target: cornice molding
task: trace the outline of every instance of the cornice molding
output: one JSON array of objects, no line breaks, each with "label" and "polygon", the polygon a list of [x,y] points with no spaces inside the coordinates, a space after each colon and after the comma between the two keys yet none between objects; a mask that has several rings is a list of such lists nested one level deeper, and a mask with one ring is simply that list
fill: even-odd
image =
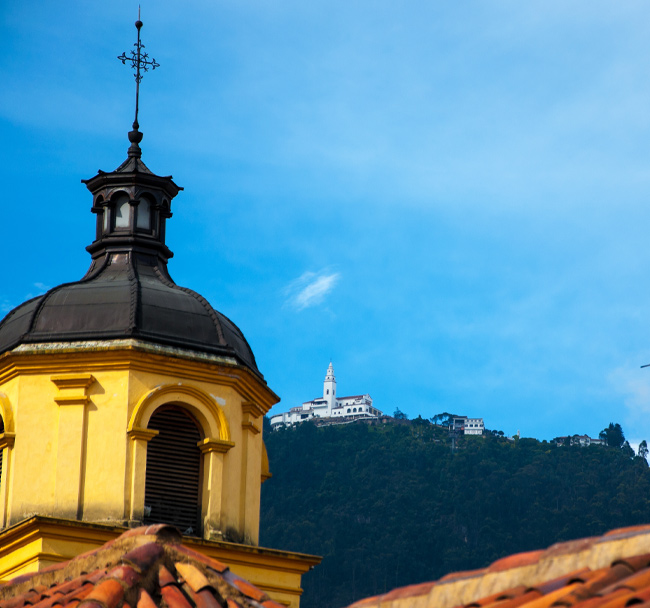
[{"label": "cornice molding", "polygon": [[160,431],[154,429],[142,428],[137,427],[127,431],[127,434],[130,439],[134,441],[137,440],[144,440],[148,442],[159,434]]},{"label": "cornice molding", "polygon": [[98,373],[105,370],[133,370],[180,377],[189,380],[203,381],[231,387],[238,392],[246,403],[257,410],[257,415],[265,415],[280,399],[262,379],[247,368],[238,364],[234,359],[146,343],[136,340],[115,340],[115,341],[22,345],[0,356],[0,385],[20,375],[53,374],[60,376],[78,373],[81,368],[86,374]]},{"label": "cornice molding", "polygon": [[0,435],[0,450],[4,450],[6,448],[10,448],[10,449],[14,447],[15,439],[15,433],[11,432],[5,432]]},{"label": "cornice molding", "polygon": [[227,441],[211,438],[205,438],[197,443],[198,448],[203,454],[211,452],[223,453],[227,453],[233,446],[234,448],[235,443],[231,441]]}]

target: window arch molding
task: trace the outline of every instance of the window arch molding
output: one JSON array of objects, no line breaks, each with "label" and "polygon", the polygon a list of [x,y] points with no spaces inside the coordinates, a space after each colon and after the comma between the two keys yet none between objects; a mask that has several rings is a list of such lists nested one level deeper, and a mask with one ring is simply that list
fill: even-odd
[{"label": "window arch molding", "polygon": [[131,438],[130,459],[130,498],[129,519],[133,522],[143,521],[144,512],[147,447],[149,441],[159,433],[147,427],[151,418],[160,406],[171,405],[184,409],[194,418],[202,429],[204,438],[198,444],[203,460],[203,470],[201,506],[202,532],[205,539],[218,538],[222,527],[222,494],[224,459],[227,452],[235,445],[232,441],[229,426],[224,413],[213,397],[192,385],[175,384],[161,386],[150,391],[139,400],[132,413],[127,428],[127,435]]},{"label": "window arch molding", "polygon": [[8,397],[4,393],[0,392],[0,415],[4,423],[4,433],[15,433],[13,414],[11,406]]},{"label": "window arch molding", "polygon": [[4,393],[0,392],[0,414],[2,421],[3,429],[0,435],[0,452],[1,458],[0,463],[0,528],[5,528],[7,524],[7,491],[10,484],[10,477],[12,469],[12,455],[15,439],[15,430],[12,407],[8,398]]},{"label": "window arch molding", "polygon": [[211,396],[197,388],[190,385],[173,384],[155,388],[140,399],[133,411],[126,431],[131,434],[146,430],[151,417],[158,407],[172,403],[189,411],[197,420],[203,429],[206,441],[227,442],[231,441],[230,429],[222,409]]}]

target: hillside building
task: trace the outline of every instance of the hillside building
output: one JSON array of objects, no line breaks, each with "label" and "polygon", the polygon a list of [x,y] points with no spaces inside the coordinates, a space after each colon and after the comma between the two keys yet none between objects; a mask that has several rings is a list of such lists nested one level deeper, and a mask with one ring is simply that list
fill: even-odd
[{"label": "hillside building", "polygon": [[557,446],[564,446],[568,444],[571,446],[587,447],[591,445],[606,445],[606,440],[598,438],[593,438],[587,435],[576,435],[570,436],[563,436],[554,438],[553,441]]},{"label": "hillside building", "polygon": [[451,430],[453,431],[460,432],[465,435],[483,435],[485,430],[484,422],[482,418],[469,418],[465,416],[455,416],[451,422]]},{"label": "hillside building", "polygon": [[382,412],[374,407],[372,399],[369,394],[340,397],[336,397],[336,379],[331,361],[328,367],[323,385],[323,396],[304,403],[300,406],[293,407],[287,412],[273,415],[270,420],[272,428],[277,428],[281,426],[291,426],[295,424],[316,418],[331,419],[342,422],[363,419],[373,419],[382,416]]}]

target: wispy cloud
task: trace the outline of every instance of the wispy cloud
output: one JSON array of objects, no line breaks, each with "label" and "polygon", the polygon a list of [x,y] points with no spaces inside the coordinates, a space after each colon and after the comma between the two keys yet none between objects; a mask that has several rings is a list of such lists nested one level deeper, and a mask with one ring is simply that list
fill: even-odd
[{"label": "wispy cloud", "polygon": [[284,293],[286,298],[285,304],[297,310],[301,310],[322,303],[328,293],[330,293],[340,278],[340,273],[334,272],[325,269],[318,272],[306,272],[292,282],[285,288]]},{"label": "wispy cloud", "polygon": [[4,297],[0,299],[0,319],[12,310],[19,304],[24,301],[31,299],[48,291],[51,287],[41,282],[36,282],[32,284],[35,290],[29,292],[18,301],[11,301]]},{"label": "wispy cloud", "polygon": [[50,290],[51,287],[41,282],[36,282],[32,284],[35,289],[27,293],[23,301],[28,300],[41,295]]}]

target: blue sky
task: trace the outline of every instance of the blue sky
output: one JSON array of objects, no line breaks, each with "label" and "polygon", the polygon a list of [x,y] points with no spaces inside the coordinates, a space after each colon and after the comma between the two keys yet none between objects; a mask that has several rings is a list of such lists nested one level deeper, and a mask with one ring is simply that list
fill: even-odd
[{"label": "blue sky", "polygon": [[[142,158],[154,172],[173,177],[185,190],[175,199],[166,242],[175,253],[169,270],[177,283],[197,290],[241,327],[270,386],[282,397],[277,412],[318,395],[331,357],[341,394],[370,393],[379,409],[429,417],[444,411],[484,417],[487,427],[544,439],[571,433],[596,434],[611,421],[620,422],[630,440],[650,439],[650,370],[640,369],[650,358],[650,4],[639,1],[496,0],[492,2],[264,0],[174,2],[142,2],[143,42],[162,67],[144,77],[141,96]],[[3,193],[1,314],[51,286],[82,277],[90,261],[84,249],[95,234],[89,194],[79,180],[118,166],[125,157],[133,109],[134,85],[131,71],[115,58],[134,43],[137,2],[46,2],[6,0],[0,5],[0,125]]]}]

